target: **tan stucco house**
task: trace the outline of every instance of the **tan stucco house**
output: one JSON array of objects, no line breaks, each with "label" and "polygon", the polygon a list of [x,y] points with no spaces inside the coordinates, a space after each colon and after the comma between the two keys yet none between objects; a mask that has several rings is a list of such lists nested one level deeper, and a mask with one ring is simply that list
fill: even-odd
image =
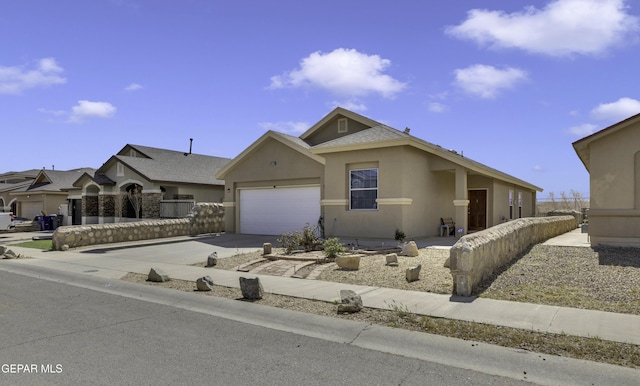
[{"label": "tan stucco house", "polygon": [[227,232],[276,235],[302,229],[306,224],[315,225],[322,216],[326,236],[353,237],[393,238],[396,229],[403,231],[407,237],[435,236],[440,233],[441,218],[452,218],[463,233],[480,230],[514,218],[533,216],[535,211],[536,194],[541,188],[411,135],[409,130],[400,131],[343,108],[336,108],[300,136],[296,137],[273,131],[268,131],[218,172],[217,178],[225,181],[225,222]]},{"label": "tan stucco house", "polygon": [[592,245],[602,244],[607,245],[640,247],[640,113],[579,140],[573,143],[574,149],[590,175],[590,209],[588,213],[589,223],[588,230]]},{"label": "tan stucco house", "polygon": [[224,195],[224,182],[215,178],[215,173],[231,159],[137,145],[127,144],[92,174],[85,174],[76,179],[69,191],[69,214],[72,219],[71,224],[97,224],[130,221],[137,219],[182,217],[189,212],[194,202],[222,202]]},{"label": "tan stucco house", "polygon": [[26,189],[39,174],[40,170],[35,169],[17,172],[13,171],[0,174],[0,212],[11,212],[17,215],[17,197],[11,195],[12,192],[18,191]]},{"label": "tan stucco house", "polygon": [[34,179],[30,181],[29,185],[10,192],[10,195],[15,198],[15,203],[16,215],[30,219],[32,219],[43,214],[49,215],[66,214],[64,209],[67,203],[68,190],[73,186],[73,182],[81,176],[85,174],[93,174],[94,168],[79,168],[65,171],[59,170],[48,170],[44,169],[40,170]]}]

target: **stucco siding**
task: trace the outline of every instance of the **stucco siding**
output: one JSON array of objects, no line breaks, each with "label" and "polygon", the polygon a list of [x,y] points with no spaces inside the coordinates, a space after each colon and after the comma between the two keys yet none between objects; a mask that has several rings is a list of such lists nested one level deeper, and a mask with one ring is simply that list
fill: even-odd
[{"label": "stucco siding", "polygon": [[590,207],[598,209],[633,209],[635,205],[635,182],[636,178],[635,163],[635,155],[640,149],[640,127],[636,126],[623,129],[595,141],[591,144],[590,155]]}]

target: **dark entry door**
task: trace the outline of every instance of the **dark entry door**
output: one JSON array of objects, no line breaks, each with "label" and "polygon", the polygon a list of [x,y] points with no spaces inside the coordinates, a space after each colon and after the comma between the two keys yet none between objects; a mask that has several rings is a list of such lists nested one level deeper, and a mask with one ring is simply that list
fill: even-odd
[{"label": "dark entry door", "polygon": [[469,190],[468,193],[469,200],[468,215],[468,223],[469,231],[478,231],[486,229],[487,225],[487,190]]}]

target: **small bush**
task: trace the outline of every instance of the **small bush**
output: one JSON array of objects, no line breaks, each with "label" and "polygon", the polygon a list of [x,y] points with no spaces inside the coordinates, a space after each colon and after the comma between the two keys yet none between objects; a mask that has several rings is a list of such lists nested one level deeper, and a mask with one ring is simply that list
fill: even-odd
[{"label": "small bush", "polygon": [[397,241],[402,242],[405,240],[406,236],[404,232],[398,229],[395,230],[395,235],[394,239]]},{"label": "small bush", "polygon": [[324,246],[324,255],[328,258],[335,258],[339,254],[347,252],[347,248],[341,243],[338,238],[330,238],[325,241]]},{"label": "small bush", "polygon": [[323,243],[317,235],[317,227],[307,224],[303,229],[301,233],[297,231],[293,232],[282,233],[277,240],[283,247],[287,255],[291,254],[295,249],[302,248],[306,253],[314,250]]},{"label": "small bush", "polygon": [[292,254],[294,250],[298,247],[298,241],[300,238],[299,232],[288,232],[286,233],[281,233],[277,241],[281,244],[285,254],[288,255]]},{"label": "small bush", "polygon": [[307,252],[315,250],[319,245],[322,245],[322,242],[318,236],[317,227],[315,226],[311,226],[308,224],[302,229],[302,234],[298,234],[299,236],[298,244]]}]

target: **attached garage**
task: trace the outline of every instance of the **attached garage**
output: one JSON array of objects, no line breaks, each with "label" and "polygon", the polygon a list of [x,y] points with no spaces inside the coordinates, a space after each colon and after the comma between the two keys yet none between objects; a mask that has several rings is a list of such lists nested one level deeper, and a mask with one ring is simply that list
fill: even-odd
[{"label": "attached garage", "polygon": [[19,204],[21,205],[21,210],[19,214],[20,216],[31,220],[36,216],[40,216],[45,204],[41,201],[23,201]]},{"label": "attached garage", "polygon": [[320,216],[320,186],[298,187],[255,189],[240,189],[239,209],[240,219],[240,234],[278,235],[287,232],[299,231],[306,225],[316,225]]}]

